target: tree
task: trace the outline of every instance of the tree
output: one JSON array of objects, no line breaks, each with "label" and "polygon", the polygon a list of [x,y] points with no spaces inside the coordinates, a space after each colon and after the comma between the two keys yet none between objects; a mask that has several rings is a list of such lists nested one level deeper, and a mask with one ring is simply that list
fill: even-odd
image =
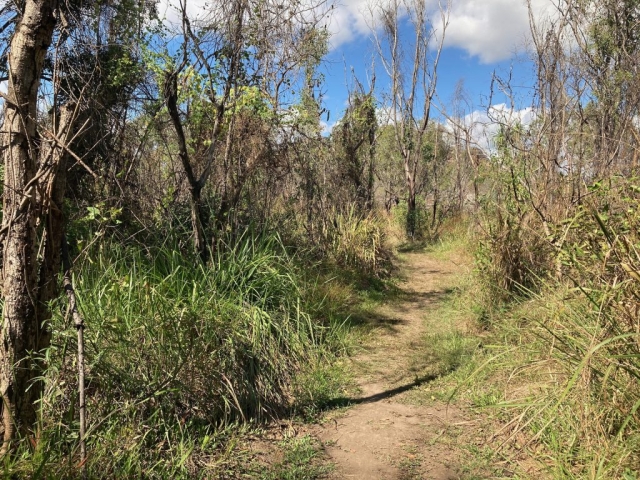
[{"label": "tree", "polygon": [[[196,23],[189,18],[185,2],[181,2],[182,28],[180,35],[182,42],[179,59],[173,59],[166,53],[159,88],[173,128],[179,158],[188,185],[195,250],[203,260],[207,259],[210,240],[207,234],[211,222],[219,228],[226,225],[231,212],[238,203],[245,184],[264,158],[267,148],[257,156],[240,154],[236,146],[250,121],[256,128],[261,121],[269,121],[274,132],[283,118],[284,103],[297,81],[296,74],[308,71],[309,64],[317,65],[326,51],[326,36],[317,26],[319,20],[316,11],[325,1],[310,2],[278,0],[234,0],[216,6],[205,19]],[[203,192],[215,172],[220,176],[219,202],[215,222],[210,221],[211,213],[204,203]],[[237,108],[251,95],[260,100],[263,118],[249,118],[247,109]],[[185,101],[184,87],[192,88],[192,101]],[[299,85],[304,104],[309,85]],[[194,112],[205,116],[199,120],[194,117]],[[270,108],[272,113],[268,116],[262,107]],[[304,80],[308,83],[316,80],[307,76]],[[204,128],[192,128],[199,123]]]},{"label": "tree", "polygon": [[356,80],[355,90],[349,94],[347,111],[336,130],[343,157],[346,177],[350,180],[354,193],[356,204],[361,212],[370,212],[374,205],[374,174],[375,148],[377,125],[375,106],[375,99],[373,93],[375,82],[375,77],[369,92],[365,92],[361,83]]},{"label": "tree", "polygon": [[471,173],[474,195],[474,209],[477,210],[479,206],[479,182],[478,178],[479,160],[484,155],[474,142],[473,133],[476,123],[472,114],[466,114],[470,109],[470,103],[464,88],[464,83],[461,79],[456,85],[452,99],[452,115],[446,115],[451,132],[452,147],[456,165],[456,187],[458,195],[457,211],[461,213],[464,207],[466,192],[466,178],[469,174],[468,170],[471,169]]},{"label": "tree", "polygon": [[[450,3],[439,5],[440,21],[440,31],[437,31],[429,16],[429,3],[425,0],[393,0],[386,5],[380,6],[378,11],[373,13],[379,15],[383,32],[382,36],[374,32],[376,47],[383,66],[391,82],[390,101],[390,121],[394,127],[396,143],[402,158],[407,194],[407,215],[406,232],[409,237],[413,237],[416,230],[416,204],[418,167],[423,153],[423,146],[429,125],[432,103],[436,92],[438,67],[449,19]],[[403,11],[406,12],[413,37],[411,41],[404,38],[405,32],[401,27]],[[407,58],[407,47],[412,57]]]},{"label": "tree", "polygon": [[576,0],[564,6],[579,53],[576,57],[579,74],[588,85],[587,92],[593,105],[589,116],[583,120],[589,125],[599,161],[593,164],[595,175],[604,175],[612,166],[629,173],[630,160],[636,155],[638,140],[637,117],[640,106],[640,84],[638,80],[637,67],[640,56],[640,38],[637,27],[640,17],[640,2],[636,0],[606,0],[597,2],[590,0]]},{"label": "tree", "polygon": [[[4,433],[3,452],[7,452],[16,433],[27,433],[36,420],[35,404],[42,392],[40,352],[50,344],[49,322],[51,318],[50,303],[59,295],[62,249],[65,231],[64,204],[70,160],[98,177],[71,147],[85,141],[86,151],[91,151],[100,142],[98,134],[90,135],[91,127],[101,126],[96,111],[114,111],[114,105],[128,102],[133,76],[122,65],[128,65],[131,71],[137,70],[127,49],[121,43],[140,36],[141,12],[149,7],[145,4],[139,8],[125,1],[113,2],[108,6],[70,2],[62,4],[53,0],[30,0],[16,6],[10,45],[6,56],[7,64],[0,69],[7,71],[8,91],[3,97],[5,103],[2,142],[5,172],[1,237],[4,301],[2,334],[4,347],[0,351],[0,392],[3,398],[2,411]],[[44,95],[48,110],[42,111],[41,82],[44,77],[51,95]]]},{"label": "tree", "polygon": [[[42,211],[60,209],[62,205],[50,205],[60,163],[61,155],[53,155],[54,150],[43,149],[37,130],[38,114],[38,93],[46,55],[51,43],[56,22],[58,1],[53,0],[26,0],[20,14],[11,40],[8,58],[8,92],[4,96],[5,104],[2,141],[5,173],[2,230],[2,268],[4,300],[2,334],[2,346],[0,350],[0,392],[3,402],[1,407],[4,432],[2,452],[6,454],[17,431],[27,432],[37,418],[34,403],[41,393],[40,383],[31,384],[40,372],[38,359],[32,356],[48,345],[50,337],[46,325],[42,322],[43,312],[47,307],[41,300],[41,292],[56,280],[56,266],[38,260],[38,228],[44,228],[50,237],[44,240],[46,247],[50,248],[52,238],[56,235],[54,221],[47,225]],[[47,152],[44,158],[38,155]]]}]

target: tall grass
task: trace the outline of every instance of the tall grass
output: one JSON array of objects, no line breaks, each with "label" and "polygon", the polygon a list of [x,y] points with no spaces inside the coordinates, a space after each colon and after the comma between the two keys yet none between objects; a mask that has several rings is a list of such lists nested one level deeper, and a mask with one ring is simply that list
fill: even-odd
[{"label": "tall grass", "polygon": [[386,254],[385,233],[378,218],[373,214],[363,216],[356,212],[355,206],[351,206],[344,212],[336,212],[332,227],[327,233],[328,250],[335,259],[338,264],[344,267],[356,269],[366,274],[375,275],[384,271],[387,266],[385,262],[388,258]]},{"label": "tall grass", "polygon": [[526,297],[519,296],[495,311],[493,326],[498,339],[508,342],[501,347],[508,355],[495,355],[501,363],[499,370],[511,372],[507,376],[495,379],[504,391],[504,397],[495,404],[512,412],[510,440],[526,432],[525,446],[535,452],[553,479],[634,479],[640,476],[640,298],[640,216],[637,210],[640,189],[635,186],[634,180],[613,179],[607,185],[595,184],[591,189],[589,200],[574,210],[574,215],[555,228],[563,234],[562,249],[557,254],[562,264],[561,277],[539,277],[535,290],[519,284],[519,289],[528,293]]},{"label": "tall grass", "polygon": [[[337,322],[319,316],[320,306],[310,303],[295,260],[284,247],[277,235],[246,232],[219,249],[210,265],[204,265],[180,253],[176,244],[163,247],[126,246],[107,240],[93,246],[74,276],[78,299],[88,327],[86,333],[88,417],[88,475],[92,478],[191,478],[195,476],[223,476],[227,449],[233,449],[233,434],[221,427],[236,422],[252,422],[270,418],[293,407],[293,393],[315,388],[294,381],[337,347],[336,338],[345,333]],[[74,357],[75,341],[63,309],[57,309],[52,324],[54,341],[46,354],[49,367],[46,376],[48,388],[42,403],[42,423],[36,439],[25,439],[18,460],[5,464],[5,475],[58,478],[75,476],[79,472],[76,460],[77,437]]]}]

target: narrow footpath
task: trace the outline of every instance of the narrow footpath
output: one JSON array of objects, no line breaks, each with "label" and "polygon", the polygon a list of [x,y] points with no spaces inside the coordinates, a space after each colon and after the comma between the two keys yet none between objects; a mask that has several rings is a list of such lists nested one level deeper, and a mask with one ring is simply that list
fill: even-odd
[{"label": "narrow footpath", "polygon": [[474,422],[467,420],[462,411],[451,405],[435,401],[418,406],[410,398],[411,392],[434,378],[423,374],[416,359],[425,349],[425,334],[440,331],[435,313],[439,304],[455,284],[456,277],[464,273],[464,268],[451,259],[424,252],[411,252],[403,255],[402,269],[404,279],[399,285],[401,292],[383,305],[375,313],[373,321],[381,326],[374,334],[374,339],[363,352],[353,357],[352,362],[360,392],[357,398],[351,399],[352,406],[343,411],[330,413],[325,422],[313,432],[320,441],[335,467],[330,479],[377,480],[452,480],[460,478],[460,451],[456,446],[456,436]]}]

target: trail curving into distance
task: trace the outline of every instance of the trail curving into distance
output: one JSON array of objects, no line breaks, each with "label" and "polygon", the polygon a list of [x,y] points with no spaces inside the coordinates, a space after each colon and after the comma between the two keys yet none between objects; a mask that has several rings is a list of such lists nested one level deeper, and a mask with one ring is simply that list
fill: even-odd
[{"label": "trail curving into distance", "polygon": [[449,259],[422,252],[413,252],[403,255],[403,270],[405,279],[399,284],[401,294],[385,303],[372,320],[380,325],[375,341],[352,359],[360,391],[356,398],[345,400],[351,407],[327,420],[312,433],[321,441],[326,453],[336,467],[330,479],[377,480],[405,480],[414,479],[437,480],[452,480],[461,478],[459,471],[459,453],[455,446],[455,436],[448,435],[451,431],[471,424],[457,407],[436,402],[427,406],[411,405],[405,398],[410,391],[433,379],[428,376],[420,376],[420,370],[415,368],[415,358],[425,347],[424,336],[431,329],[437,329],[438,321],[435,314],[438,304],[449,292],[462,268]]}]

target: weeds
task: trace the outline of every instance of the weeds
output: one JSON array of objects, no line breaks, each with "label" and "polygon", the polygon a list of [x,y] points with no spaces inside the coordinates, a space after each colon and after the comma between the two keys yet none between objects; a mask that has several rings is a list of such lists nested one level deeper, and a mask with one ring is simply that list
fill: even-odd
[{"label": "weeds", "polygon": [[[233,458],[243,459],[240,438],[260,421],[296,411],[313,412],[333,395],[339,396],[348,376],[332,365],[336,356],[345,350],[349,329],[337,306],[331,311],[322,305],[336,300],[319,292],[317,283],[305,283],[295,258],[290,255],[276,235],[244,233],[218,251],[209,266],[193,261],[168,242],[162,247],[123,246],[105,239],[91,248],[76,274],[75,282],[81,309],[86,318],[87,389],[89,418],[87,474],[92,478],[225,478],[225,470],[238,471]],[[75,339],[62,309],[57,309],[52,322],[53,343],[45,354],[48,367],[45,377],[48,387],[41,404],[41,425],[37,437],[23,440],[16,456],[4,464],[4,475],[40,478],[61,478],[78,476],[75,374],[72,357],[66,353],[75,350]]]},{"label": "weeds", "polygon": [[328,251],[334,258],[338,265],[358,270],[368,274],[378,275],[388,273],[388,264],[389,258],[386,245],[385,233],[374,213],[362,218],[357,212],[354,205],[345,211],[347,212],[335,214],[332,226],[327,232],[326,242],[328,246]]},{"label": "weeds", "polygon": [[[477,406],[490,405],[498,408],[506,425],[502,432],[502,444],[520,442],[521,447],[541,450],[542,466],[552,478],[565,479],[637,478],[640,459],[640,417],[638,413],[640,402],[640,343],[638,339],[638,286],[640,223],[636,208],[638,191],[633,180],[618,179],[605,185],[598,183],[592,186],[589,201],[575,210],[572,217],[555,227],[562,239],[557,258],[562,264],[555,276],[538,277],[535,289],[519,283],[517,289],[527,295],[514,298],[491,294],[485,300],[503,302],[489,306],[494,351],[482,353],[488,361],[475,360],[485,370],[467,382],[474,385],[472,397]],[[486,285],[494,285],[493,277],[483,277]],[[480,386],[489,378],[492,386]],[[528,252],[536,245],[527,245]]]},{"label": "weeds", "polygon": [[269,467],[267,471],[262,474],[260,478],[263,480],[313,480],[321,478],[331,470],[331,466],[319,460],[320,452],[315,440],[308,436],[304,436],[298,438],[288,439],[283,441],[280,446],[284,453],[283,459]]}]

